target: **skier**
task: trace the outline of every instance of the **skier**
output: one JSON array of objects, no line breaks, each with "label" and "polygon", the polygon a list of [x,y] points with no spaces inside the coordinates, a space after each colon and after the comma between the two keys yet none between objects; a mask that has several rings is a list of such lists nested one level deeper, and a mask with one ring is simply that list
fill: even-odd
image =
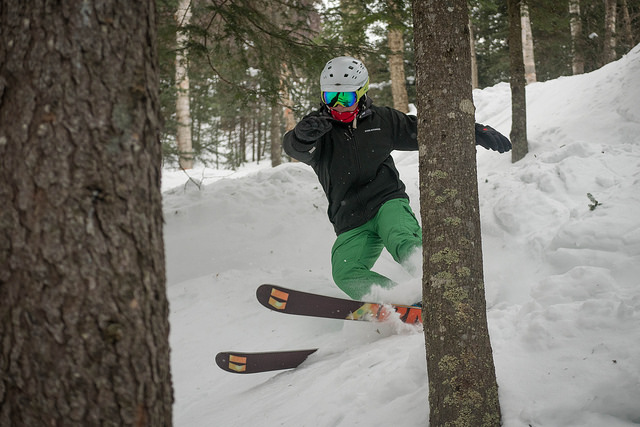
[{"label": "skier", "polygon": [[[419,271],[419,262],[410,263],[412,256],[422,244],[422,230],[409,204],[409,199],[391,155],[392,150],[418,150],[417,133],[417,118],[391,108],[375,106],[368,96],[369,76],[365,65],[353,57],[341,56],[327,62],[320,76],[322,104],[319,109],[305,116],[283,139],[284,150],[290,156],[311,166],[317,175],[328,200],[328,215],[337,235],[331,254],[332,273],[335,284],[353,299],[361,299],[375,284],[387,289],[395,285],[392,280],[371,270],[385,247],[395,260],[410,271]],[[488,126],[476,124],[476,144],[502,153],[511,150],[510,140]]]}]

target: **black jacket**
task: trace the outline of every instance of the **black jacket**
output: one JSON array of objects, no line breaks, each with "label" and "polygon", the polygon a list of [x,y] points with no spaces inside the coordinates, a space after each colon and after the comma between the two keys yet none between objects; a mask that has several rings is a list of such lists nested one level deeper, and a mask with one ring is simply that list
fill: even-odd
[{"label": "black jacket", "polygon": [[[354,123],[346,124],[332,119],[333,127],[329,132],[313,143],[306,143],[297,139],[293,131],[286,132],[283,143],[286,154],[311,166],[317,175],[329,201],[328,214],[337,235],[362,225],[374,217],[383,203],[392,199],[409,198],[390,154],[394,150],[417,150],[417,117],[406,115],[394,109],[372,105],[369,98],[360,107],[360,111]],[[325,106],[309,115],[329,115]]]}]

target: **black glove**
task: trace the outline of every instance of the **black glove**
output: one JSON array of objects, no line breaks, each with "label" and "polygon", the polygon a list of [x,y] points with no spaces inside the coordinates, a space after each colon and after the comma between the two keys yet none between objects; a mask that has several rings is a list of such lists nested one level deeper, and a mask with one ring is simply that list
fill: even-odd
[{"label": "black glove", "polygon": [[294,130],[295,135],[300,141],[307,142],[313,142],[317,140],[332,129],[332,125],[329,121],[328,117],[314,115],[304,117],[295,127]]},{"label": "black glove", "polygon": [[512,146],[510,141],[504,136],[494,129],[488,126],[477,123],[475,125],[475,131],[476,145],[481,145],[482,147],[503,153],[511,150]]}]

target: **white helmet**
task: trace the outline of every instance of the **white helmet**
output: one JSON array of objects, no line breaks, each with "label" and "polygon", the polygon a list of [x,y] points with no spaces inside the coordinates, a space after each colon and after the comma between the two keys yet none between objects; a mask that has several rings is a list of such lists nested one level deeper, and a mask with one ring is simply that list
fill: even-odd
[{"label": "white helmet", "polygon": [[369,78],[368,71],[362,62],[352,57],[342,56],[330,60],[326,64],[321,74],[320,79],[321,91],[326,92],[358,92],[362,95],[368,90]]}]

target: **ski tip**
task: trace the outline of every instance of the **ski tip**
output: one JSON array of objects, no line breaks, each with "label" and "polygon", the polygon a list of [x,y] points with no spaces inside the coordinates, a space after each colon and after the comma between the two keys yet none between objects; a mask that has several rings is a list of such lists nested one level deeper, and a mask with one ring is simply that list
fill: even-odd
[{"label": "ski tip", "polygon": [[227,370],[228,362],[228,358],[229,354],[226,352],[219,352],[215,357],[216,364],[223,370]]},{"label": "ski tip", "polygon": [[270,288],[276,285],[266,284],[261,284],[256,290],[256,295],[260,295],[266,291],[270,291]]},{"label": "ski tip", "polygon": [[256,297],[259,302],[263,305],[268,308],[270,308],[268,305],[269,296],[274,285],[266,284],[262,284],[257,288],[256,293]]},{"label": "ski tip", "polygon": [[247,368],[246,357],[228,352],[221,352],[216,355],[215,360],[217,365],[222,369],[228,372],[235,373],[247,373]]}]

